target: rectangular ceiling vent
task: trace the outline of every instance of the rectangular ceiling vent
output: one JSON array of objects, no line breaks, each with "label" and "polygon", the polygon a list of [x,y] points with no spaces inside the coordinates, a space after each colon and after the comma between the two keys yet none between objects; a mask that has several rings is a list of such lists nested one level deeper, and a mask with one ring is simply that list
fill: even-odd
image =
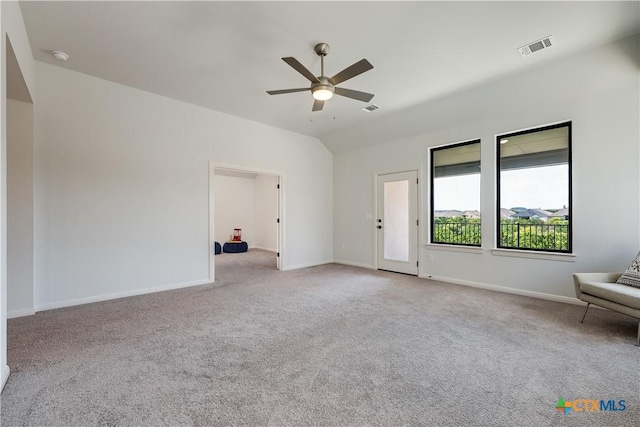
[{"label": "rectangular ceiling vent", "polygon": [[532,54],[545,49],[554,46],[555,42],[552,36],[548,36],[544,38],[528,44],[517,49],[522,57],[526,57]]},{"label": "rectangular ceiling vent", "polygon": [[378,105],[372,104],[366,107],[362,108],[363,111],[370,112],[374,111],[380,108]]}]

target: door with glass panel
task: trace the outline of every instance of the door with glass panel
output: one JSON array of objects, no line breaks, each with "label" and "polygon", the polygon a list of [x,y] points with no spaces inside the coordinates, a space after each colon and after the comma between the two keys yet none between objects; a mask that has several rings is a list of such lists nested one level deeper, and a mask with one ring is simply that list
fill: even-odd
[{"label": "door with glass panel", "polygon": [[377,215],[375,224],[377,235],[377,265],[378,269],[414,275],[418,273],[417,261],[418,243],[418,235],[417,170],[398,173],[379,175],[377,179]]}]

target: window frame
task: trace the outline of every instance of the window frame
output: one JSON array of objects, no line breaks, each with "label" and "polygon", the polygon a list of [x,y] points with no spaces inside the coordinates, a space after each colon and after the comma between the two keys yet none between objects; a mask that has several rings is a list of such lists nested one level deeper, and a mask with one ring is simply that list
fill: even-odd
[{"label": "window frame", "polygon": [[[530,251],[553,254],[573,254],[573,208],[572,195],[573,191],[572,172],[572,121],[566,121],[558,123],[536,127],[518,131],[499,134],[495,136],[496,158],[496,201],[496,214],[495,231],[494,236],[496,240],[495,248],[501,250],[526,251]],[[567,226],[567,250],[553,249],[543,249],[503,246],[501,244],[501,147],[500,140],[506,138],[514,137],[527,134],[561,128],[567,127],[567,147],[568,153],[567,157],[568,169],[568,212],[569,222]]]},{"label": "window frame", "polygon": [[[480,208],[480,243],[478,244],[446,242],[438,242],[434,240],[435,236],[435,223],[436,219],[435,214],[435,208],[434,197],[435,193],[434,189],[435,171],[435,152],[447,149],[460,147],[474,144],[478,144],[481,155],[482,147],[481,138],[477,138],[475,139],[467,140],[433,147],[429,147],[429,187],[430,193],[429,197],[430,203],[429,240],[429,244],[438,245],[450,245],[458,247],[479,248],[482,246],[482,211]],[[480,200],[482,206],[482,173],[480,173]],[[480,154],[480,168],[482,164]]]}]

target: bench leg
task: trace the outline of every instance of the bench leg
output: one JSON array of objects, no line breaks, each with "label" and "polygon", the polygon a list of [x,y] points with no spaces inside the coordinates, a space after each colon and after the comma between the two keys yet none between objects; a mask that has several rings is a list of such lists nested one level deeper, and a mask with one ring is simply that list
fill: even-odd
[{"label": "bench leg", "polygon": [[590,305],[590,303],[587,303],[586,308],[584,312],[583,319],[582,317],[581,323],[583,323],[587,313],[588,309]]}]

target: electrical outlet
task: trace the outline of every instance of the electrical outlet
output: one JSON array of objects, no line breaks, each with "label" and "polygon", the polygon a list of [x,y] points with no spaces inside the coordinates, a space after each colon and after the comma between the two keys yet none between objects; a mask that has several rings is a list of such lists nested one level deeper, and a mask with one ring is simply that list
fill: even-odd
[{"label": "electrical outlet", "polygon": [[346,246],[347,245],[343,244],[341,246],[342,251],[344,252],[346,250]]},{"label": "electrical outlet", "polygon": [[434,260],[434,258],[433,254],[428,254],[428,260],[431,262],[435,261]]}]

